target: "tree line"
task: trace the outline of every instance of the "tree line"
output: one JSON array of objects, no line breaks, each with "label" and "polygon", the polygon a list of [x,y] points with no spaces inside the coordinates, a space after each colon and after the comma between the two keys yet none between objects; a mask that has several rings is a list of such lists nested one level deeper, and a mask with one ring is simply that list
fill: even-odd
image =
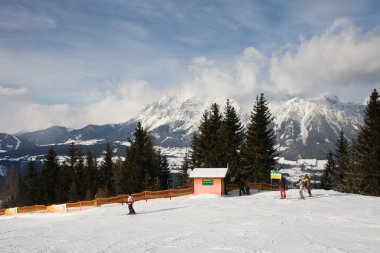
[{"label": "tree line", "polygon": [[124,159],[120,157],[114,158],[111,146],[107,144],[102,159],[96,158],[90,150],[84,156],[81,150],[72,143],[68,149],[64,161],[60,162],[57,155],[51,146],[43,160],[41,169],[37,171],[35,161],[28,161],[26,176],[19,176],[15,168],[10,168],[2,188],[3,202],[2,207],[42,204],[53,204],[71,202],[82,200],[91,200],[97,197],[107,197],[119,194],[138,192],[146,190],[154,190],[167,189],[170,176],[169,164],[166,158],[159,149],[154,148],[152,138],[148,131],[138,123],[134,133],[133,139],[129,139]]},{"label": "tree line", "polygon": [[380,96],[376,89],[370,95],[365,111],[363,124],[358,131],[357,138],[350,143],[345,137],[342,130],[336,143],[336,147],[334,152],[330,150],[327,155],[327,161],[323,175],[321,179],[321,187],[324,189],[331,189],[344,192],[378,196],[380,196],[380,109]]}]

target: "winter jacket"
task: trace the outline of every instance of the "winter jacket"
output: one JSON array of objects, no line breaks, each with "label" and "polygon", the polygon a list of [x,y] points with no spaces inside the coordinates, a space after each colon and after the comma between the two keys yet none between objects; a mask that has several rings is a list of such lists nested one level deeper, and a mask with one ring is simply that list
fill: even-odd
[{"label": "winter jacket", "polygon": [[303,179],[305,187],[309,188],[310,184],[310,178],[308,177],[306,177]]},{"label": "winter jacket", "polygon": [[286,188],[287,182],[286,183],[286,178],[285,177],[281,177],[280,183],[280,187],[282,188]]},{"label": "winter jacket", "polygon": [[133,196],[129,196],[128,199],[127,203],[129,204],[133,204],[134,203],[134,199]]},{"label": "winter jacket", "polygon": [[300,191],[304,190],[304,181],[302,180],[296,185],[299,186]]}]

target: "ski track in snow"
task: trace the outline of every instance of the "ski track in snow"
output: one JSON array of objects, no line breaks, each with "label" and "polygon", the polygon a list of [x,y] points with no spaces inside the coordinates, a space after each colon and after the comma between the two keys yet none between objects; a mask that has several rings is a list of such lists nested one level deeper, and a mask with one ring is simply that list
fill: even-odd
[{"label": "ski track in snow", "polygon": [[20,139],[17,137],[13,135],[12,137],[16,140],[17,143],[15,149],[16,151],[18,149],[21,143]]},{"label": "ski track in snow", "polygon": [[172,252],[306,252],[332,252],[336,253],[351,252],[380,252],[380,198],[340,193],[332,191],[313,190],[314,197],[303,200],[298,199],[298,190],[290,190],[286,192],[289,199],[280,199],[277,192],[255,192],[248,196],[237,196],[236,191],[225,197],[186,196],[169,199],[159,199],[136,202],[134,207],[138,215],[124,215],[129,211],[126,205],[115,204],[63,214],[23,214],[15,216],[0,216],[0,238],[1,252]]}]

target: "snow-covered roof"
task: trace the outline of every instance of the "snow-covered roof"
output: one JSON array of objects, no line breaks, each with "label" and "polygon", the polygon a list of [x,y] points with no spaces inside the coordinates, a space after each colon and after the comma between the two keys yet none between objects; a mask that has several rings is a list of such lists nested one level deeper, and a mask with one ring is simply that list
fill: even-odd
[{"label": "snow-covered roof", "polygon": [[224,178],[226,175],[228,168],[194,168],[189,177],[192,178]]}]

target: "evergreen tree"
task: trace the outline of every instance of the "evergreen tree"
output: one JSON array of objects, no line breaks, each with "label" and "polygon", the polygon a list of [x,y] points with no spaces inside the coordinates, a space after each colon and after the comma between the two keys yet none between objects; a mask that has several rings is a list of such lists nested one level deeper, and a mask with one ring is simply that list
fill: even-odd
[{"label": "evergreen tree", "polygon": [[[241,164],[240,151],[244,136],[244,130],[241,123],[240,118],[236,112],[236,110],[231,104],[229,100],[227,100],[224,113],[224,117],[222,121],[221,133],[220,138],[219,144],[221,148],[220,155],[221,164],[225,166],[228,164],[229,169],[225,179],[225,188],[227,183],[234,179],[234,181],[241,177]],[[225,191],[227,193],[226,188]]]},{"label": "evergreen tree", "polygon": [[121,175],[124,167],[124,163],[121,157],[119,155],[115,160],[114,164],[113,179],[114,184],[115,192],[120,194],[124,193],[121,189]]},{"label": "evergreen tree", "polygon": [[210,145],[210,148],[207,153],[208,154],[208,158],[206,162],[206,163],[210,164],[206,167],[226,167],[227,164],[223,162],[223,146],[221,146],[221,139],[222,121],[223,117],[221,113],[220,112],[219,105],[215,103],[214,102],[211,106],[210,120],[211,126],[210,124],[211,130],[207,139]]},{"label": "evergreen tree", "polygon": [[242,151],[242,157],[244,165],[244,171],[249,179],[255,181],[260,181],[269,182],[270,171],[276,163],[275,157],[278,155],[274,147],[276,143],[276,138],[273,130],[270,126],[271,121],[273,120],[267,104],[269,104],[262,93],[259,97],[256,98],[256,102],[251,113],[250,120],[247,131],[245,141]]},{"label": "evergreen tree", "polygon": [[41,197],[39,197],[41,193],[39,189],[39,181],[38,174],[35,167],[35,163],[33,160],[29,160],[27,164],[27,172],[26,176],[22,178],[22,186],[20,191],[21,197],[21,202],[25,205],[32,205],[39,204],[40,198]]},{"label": "evergreen tree", "polygon": [[327,162],[324,169],[324,172],[321,178],[321,188],[327,190],[331,190],[333,187],[333,183],[335,180],[335,176],[336,166],[333,153],[330,150],[327,155]]},{"label": "evergreen tree", "polygon": [[184,187],[188,186],[189,182],[189,178],[188,171],[191,167],[191,163],[188,152],[186,152],[185,155],[183,163],[179,170],[178,177],[178,184],[180,187]]},{"label": "evergreen tree", "polygon": [[216,103],[211,104],[211,110],[210,112],[206,110],[202,116],[198,129],[198,133],[193,135],[192,142],[191,159],[192,163],[192,167],[223,167],[227,165],[223,161],[223,152],[221,144],[221,140],[222,116],[220,112],[219,107]]},{"label": "evergreen tree", "polygon": [[[380,195],[380,174],[379,170],[380,166],[380,142],[378,141],[380,138],[380,96],[376,89],[372,93],[367,104],[367,107],[365,111],[364,124],[359,131],[357,140],[353,146],[352,159],[350,166],[351,177],[353,177],[360,182],[359,192],[356,191],[359,189],[350,189],[354,192],[378,196]],[[347,184],[345,186],[347,189]]]},{"label": "evergreen tree", "polygon": [[86,197],[86,186],[85,177],[84,160],[82,151],[79,147],[77,150],[77,162],[75,166],[75,182],[77,189],[77,193],[80,200],[84,200]]},{"label": "evergreen tree", "polygon": [[87,155],[85,159],[85,165],[84,169],[85,173],[84,174],[85,180],[84,180],[86,187],[86,199],[89,200],[94,199],[98,187],[97,182],[97,162],[96,158],[89,149]]},{"label": "evergreen tree", "polygon": [[17,205],[17,201],[19,193],[19,184],[20,180],[19,174],[15,167],[11,166],[7,172],[7,174],[5,177],[4,183],[1,186],[0,192],[1,194],[1,198],[3,199],[2,208],[14,207]]},{"label": "evergreen tree", "polygon": [[198,133],[194,133],[192,137],[191,152],[190,151],[191,157],[192,167],[208,167],[208,153],[211,149],[211,145],[209,139],[210,134],[211,136],[211,128],[210,113],[206,110],[203,114],[201,118],[200,123],[198,127]]},{"label": "evergreen tree", "polygon": [[107,196],[113,196],[115,195],[115,191],[113,178],[114,164],[112,160],[112,151],[109,143],[107,143],[105,151],[104,159],[101,163],[100,168],[104,177],[104,187]]},{"label": "evergreen tree", "polygon": [[78,188],[76,184],[78,182],[76,166],[78,159],[78,150],[73,142],[71,142],[66,152],[66,157],[62,165],[62,169],[60,177],[60,182],[57,193],[60,200],[65,201],[69,201],[73,202],[79,200]]},{"label": "evergreen tree", "polygon": [[170,182],[171,179],[169,166],[168,161],[166,156],[162,155],[163,154],[159,151],[157,151],[157,160],[159,169],[158,178],[159,182],[158,185],[159,189],[167,189],[171,186],[169,186]]},{"label": "evergreen tree", "polygon": [[60,202],[61,200],[57,194],[62,184],[61,184],[60,180],[61,172],[57,156],[53,148],[54,147],[49,147],[48,153],[45,155],[41,172],[41,177],[42,199],[44,204],[51,204]]},{"label": "evergreen tree", "polygon": [[336,156],[336,164],[334,174],[334,181],[332,182],[332,186],[334,190],[342,190],[342,184],[344,176],[348,169],[349,155],[349,145],[348,141],[345,137],[343,131],[340,131],[340,132],[336,145],[335,158]]},{"label": "evergreen tree", "polygon": [[139,121],[135,129],[134,136],[134,140],[129,139],[130,146],[127,150],[125,165],[125,167],[122,173],[121,188],[125,193],[140,192],[149,189],[153,189],[155,186],[155,179],[159,172],[159,167],[157,163],[156,155],[156,151],[154,149],[152,139],[150,135],[142,126]]}]

